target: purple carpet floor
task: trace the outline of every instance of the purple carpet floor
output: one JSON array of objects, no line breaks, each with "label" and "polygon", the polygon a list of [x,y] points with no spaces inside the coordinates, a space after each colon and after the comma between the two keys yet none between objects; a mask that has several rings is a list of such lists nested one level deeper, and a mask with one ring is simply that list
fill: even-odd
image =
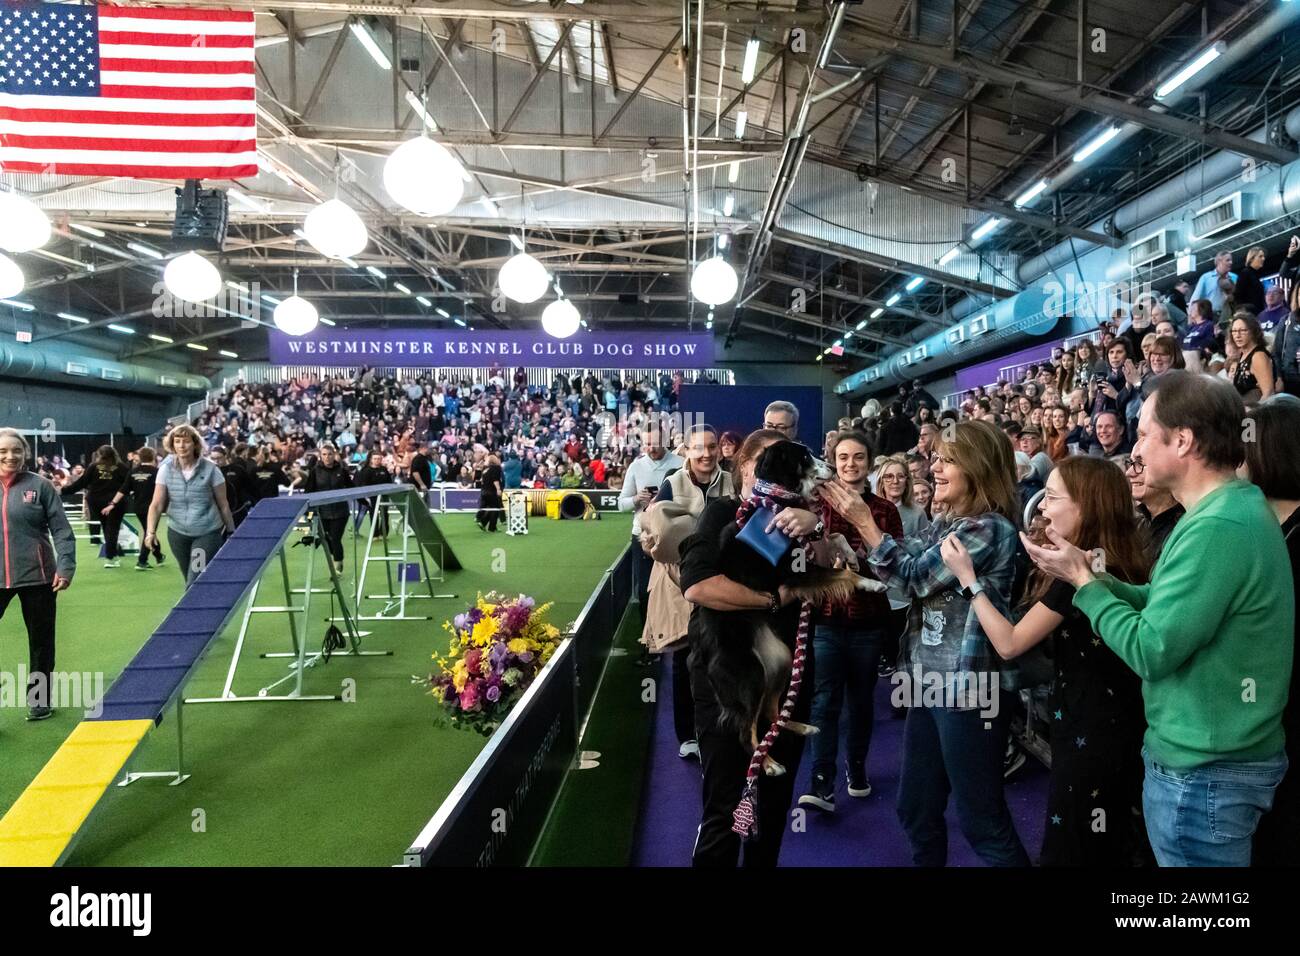
[{"label": "purple carpet floor", "polygon": [[[891,716],[888,696],[891,685],[882,679],[876,689],[876,716],[868,768],[874,792],[866,799],[849,798],[841,771],[834,815],[808,808],[803,832],[788,830],[783,840],[780,863],[784,866],[911,866],[910,850],[895,811],[901,756],[903,720]],[[689,866],[701,807],[701,779],[698,761],[680,759],[672,719],[671,693],[659,694],[642,804],[633,853],[634,866]],[[1031,859],[1036,859],[1042,843],[1048,772],[1031,756],[1006,786],[1007,799],[1017,831]],[[949,866],[978,866],[983,865],[960,834],[952,805],[948,806]],[[810,776],[811,748],[806,746],[799,772],[796,796],[807,791]],[[671,661],[665,656],[660,673],[670,680]]]}]

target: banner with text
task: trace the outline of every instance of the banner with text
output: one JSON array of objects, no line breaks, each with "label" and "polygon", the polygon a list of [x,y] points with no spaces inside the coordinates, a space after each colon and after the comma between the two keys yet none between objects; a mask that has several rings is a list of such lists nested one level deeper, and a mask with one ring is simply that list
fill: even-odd
[{"label": "banner with text", "polygon": [[342,329],[319,327],[309,335],[291,336],[274,329],[269,332],[269,362],[282,365],[363,366],[404,366],[493,365],[557,367],[578,366],[640,368],[648,367],[711,368],[715,359],[712,333],[665,332],[659,333],[580,332],[567,339],[556,339],[541,331]]}]

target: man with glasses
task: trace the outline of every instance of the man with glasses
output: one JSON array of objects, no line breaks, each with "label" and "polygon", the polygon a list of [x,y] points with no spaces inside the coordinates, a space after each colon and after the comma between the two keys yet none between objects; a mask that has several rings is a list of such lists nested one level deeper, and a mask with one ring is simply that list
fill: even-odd
[{"label": "man with glasses", "polygon": [[777,431],[783,434],[789,440],[793,441],[797,440],[799,412],[796,406],[789,402],[783,401],[774,401],[765,408],[763,428]]},{"label": "man with glasses", "polygon": [[618,501],[620,510],[637,512],[633,519],[632,534],[634,575],[643,624],[648,600],[649,577],[654,563],[640,546],[640,513],[652,502],[669,473],[681,468],[684,463],[683,459],[667,450],[663,443],[658,417],[652,417],[643,427],[641,433],[641,454],[626,470]]},{"label": "man with glasses", "polygon": [[1153,562],[1157,560],[1171,531],[1185,512],[1183,506],[1166,490],[1147,483],[1145,475],[1145,464],[1139,456],[1125,456],[1122,462],[1139,515],[1148,529],[1151,540],[1151,554]]}]

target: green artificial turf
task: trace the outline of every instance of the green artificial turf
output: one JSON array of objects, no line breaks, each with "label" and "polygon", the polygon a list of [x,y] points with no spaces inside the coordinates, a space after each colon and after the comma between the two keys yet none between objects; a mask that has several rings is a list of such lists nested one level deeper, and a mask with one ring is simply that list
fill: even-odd
[{"label": "green artificial turf", "polygon": [[[457,593],[457,600],[412,601],[407,613],[432,615],[433,621],[364,623],[363,650],[393,650],[393,657],[337,658],[306,671],[304,694],[338,694],[355,681],[355,702],[258,702],[185,705],[185,766],[194,776],[178,787],[153,779],[108,791],[67,862],[83,865],[393,865],[484,745],[484,737],[434,724],[435,703],[412,679],[428,676],[432,652],[445,648],[447,636],[441,625],[483,592],[528,593],[540,602],[555,600],[550,620],[562,628],[575,618],[605,571],[628,544],[630,516],[610,514],[589,522],[531,520],[529,536],[481,533],[469,514],[441,516],[438,521],[465,568],[434,585],[437,593]],[[129,556],[121,569],[104,570],[89,542],[80,542],[77,579],[59,602],[58,669],[103,672],[106,688],[166,615],[183,590],[172,558],[156,572],[136,572]],[[65,709],[46,722],[28,724],[20,707],[0,707],[0,812],[7,809],[80,720],[81,713]],[[287,673],[285,660],[260,659],[258,653],[291,649],[284,615],[255,615],[233,691],[248,696]],[[213,644],[184,691],[187,698],[220,695],[238,627],[238,615]],[[131,770],[171,770],[176,764],[176,720],[171,709],[138,751]],[[16,601],[0,624],[0,669],[12,673],[26,661],[26,639]],[[328,595],[314,595],[309,647],[319,646],[328,613]],[[283,602],[279,565],[273,564],[264,579],[259,604]],[[289,549],[293,586],[300,586],[306,548]],[[347,537],[347,579],[353,580],[353,548],[365,540]],[[387,590],[379,576],[366,591]],[[362,613],[374,613],[381,602],[367,602]],[[318,558],[318,587],[326,579]]]},{"label": "green artificial turf", "polygon": [[570,770],[530,862],[531,866],[629,866],[654,716],[653,696],[646,687],[658,683],[659,665],[648,667],[636,664],[641,648],[638,642],[642,630],[639,610],[635,604],[629,605],[617,635],[579,747],[590,756],[585,767]]}]

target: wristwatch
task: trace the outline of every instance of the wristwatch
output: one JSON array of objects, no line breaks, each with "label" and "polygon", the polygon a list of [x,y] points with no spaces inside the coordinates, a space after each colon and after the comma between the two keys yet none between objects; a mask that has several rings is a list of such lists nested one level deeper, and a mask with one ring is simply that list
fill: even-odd
[{"label": "wristwatch", "polygon": [[971,601],[979,594],[984,592],[984,586],[977,581],[968,587],[961,587],[959,592],[964,599]]},{"label": "wristwatch", "polygon": [[780,595],[778,591],[769,592],[769,609],[770,613],[775,614],[781,610],[782,605]]},{"label": "wristwatch", "polygon": [[825,529],[824,522],[819,519],[812,532],[812,537],[819,538],[823,535]]}]

